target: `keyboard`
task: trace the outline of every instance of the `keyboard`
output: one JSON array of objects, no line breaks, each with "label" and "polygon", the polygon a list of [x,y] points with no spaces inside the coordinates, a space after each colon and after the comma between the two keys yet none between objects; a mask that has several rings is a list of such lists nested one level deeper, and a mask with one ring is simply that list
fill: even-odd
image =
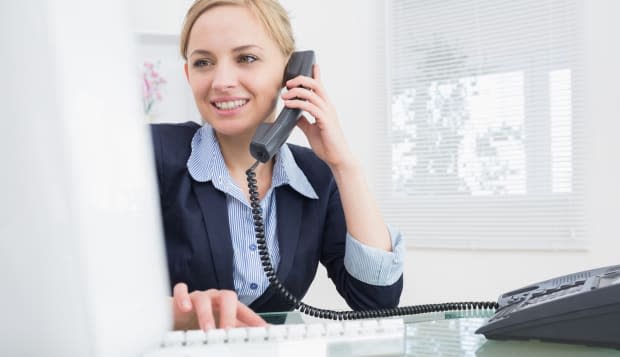
[{"label": "keyboard", "polygon": [[252,327],[225,329],[215,329],[205,332],[201,330],[175,331],[167,333],[159,347],[145,353],[142,357],[155,357],[242,356],[356,356],[399,356],[404,354],[405,346],[405,324],[399,317],[348,321],[324,321],[305,324],[279,325],[270,325],[266,327]]}]

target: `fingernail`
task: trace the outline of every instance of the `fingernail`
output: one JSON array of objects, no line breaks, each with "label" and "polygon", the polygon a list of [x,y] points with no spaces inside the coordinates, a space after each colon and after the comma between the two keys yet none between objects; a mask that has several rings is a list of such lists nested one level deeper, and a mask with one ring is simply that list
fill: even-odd
[{"label": "fingernail", "polygon": [[189,300],[183,300],[182,302],[182,306],[187,309],[190,309],[191,308],[191,304]]}]

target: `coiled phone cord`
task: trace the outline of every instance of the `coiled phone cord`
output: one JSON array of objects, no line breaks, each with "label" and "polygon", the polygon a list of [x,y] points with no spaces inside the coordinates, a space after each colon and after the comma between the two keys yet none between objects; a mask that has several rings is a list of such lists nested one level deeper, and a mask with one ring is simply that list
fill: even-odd
[{"label": "coiled phone cord", "polygon": [[432,312],[455,311],[474,309],[498,309],[498,303],[494,302],[457,302],[436,304],[409,306],[375,310],[355,311],[336,311],[316,308],[302,302],[293,295],[278,279],[272,264],[266,243],[264,224],[262,216],[262,209],[259,202],[260,201],[255,170],[259,163],[257,160],[246,172],[256,236],[257,246],[264,271],[272,288],[274,288],[284,297],[293,304],[294,308],[302,313],[315,317],[336,320],[349,320],[369,318],[377,318],[417,314]]}]

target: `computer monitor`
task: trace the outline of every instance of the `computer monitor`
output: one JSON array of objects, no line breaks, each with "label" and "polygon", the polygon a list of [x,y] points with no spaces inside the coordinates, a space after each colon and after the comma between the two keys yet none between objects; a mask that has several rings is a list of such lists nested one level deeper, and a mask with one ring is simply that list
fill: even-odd
[{"label": "computer monitor", "polygon": [[0,151],[3,158],[0,164],[0,285],[0,356],[135,356],[158,343],[171,324],[171,311],[155,175],[148,128],[140,113],[140,88],[133,60],[133,43],[124,0],[31,0],[29,1],[0,1]]}]

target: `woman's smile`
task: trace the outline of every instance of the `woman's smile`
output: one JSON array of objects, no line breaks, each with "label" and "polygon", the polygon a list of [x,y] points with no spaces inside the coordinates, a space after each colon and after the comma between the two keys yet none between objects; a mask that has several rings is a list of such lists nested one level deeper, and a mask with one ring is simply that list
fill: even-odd
[{"label": "woman's smile", "polygon": [[215,111],[218,115],[229,116],[235,115],[241,112],[246,105],[250,100],[243,98],[219,98],[211,101],[211,105],[214,107]]}]

